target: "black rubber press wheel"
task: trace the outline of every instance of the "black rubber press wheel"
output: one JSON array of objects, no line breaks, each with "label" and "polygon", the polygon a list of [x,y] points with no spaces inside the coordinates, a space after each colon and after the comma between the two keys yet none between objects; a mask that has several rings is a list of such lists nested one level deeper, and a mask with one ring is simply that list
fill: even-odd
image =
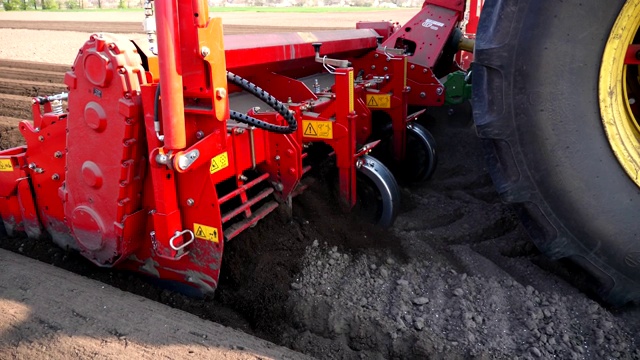
[{"label": "black rubber press wheel", "polygon": [[625,63],[625,55],[632,44],[639,44],[640,8],[638,1],[603,0],[486,0],[478,32],[473,70],[473,101],[475,122],[486,149],[491,174],[498,191],[505,200],[517,204],[525,226],[539,248],[552,259],[570,258],[595,277],[598,289],[604,300],[617,305],[640,300],[640,131],[636,107],[640,104],[638,65]]},{"label": "black rubber press wheel", "polygon": [[356,180],[357,202],[355,207],[355,211],[366,220],[385,228],[391,227],[395,221],[400,207],[400,200],[401,194],[395,178],[388,169],[380,161],[369,155],[365,155],[360,158]]},{"label": "black rubber press wheel", "polygon": [[[428,130],[421,125],[414,122],[407,125],[406,132],[406,148],[405,159],[399,162],[394,159],[393,152],[393,131],[389,123],[378,138],[382,141],[373,149],[371,154],[389,168],[399,181],[404,184],[421,183],[430,179],[436,169],[437,161],[436,141]],[[375,140],[376,135],[374,135],[371,140]]]},{"label": "black rubber press wheel", "polygon": [[407,126],[407,143],[405,160],[402,168],[400,174],[405,181],[418,183],[428,181],[435,171],[437,163],[437,157],[436,144],[435,140],[429,131],[421,125],[416,123],[412,123]]}]

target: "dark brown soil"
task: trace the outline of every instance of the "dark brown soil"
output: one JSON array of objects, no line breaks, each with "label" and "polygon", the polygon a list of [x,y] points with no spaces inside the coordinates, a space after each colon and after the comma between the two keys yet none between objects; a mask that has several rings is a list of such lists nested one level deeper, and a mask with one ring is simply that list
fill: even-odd
[{"label": "dark brown soil", "polygon": [[66,87],[63,83],[64,73],[68,70],[69,66],[6,60],[0,59],[0,149],[5,149],[10,146],[22,143],[21,137],[18,137],[17,124],[19,120],[32,120],[31,105],[31,97],[49,95],[66,91]]},{"label": "dark brown soil", "polygon": [[[0,109],[2,116],[7,117],[11,117],[21,119],[29,119],[31,115],[31,101],[29,97],[17,95],[5,94],[0,94]],[[24,89],[24,91],[29,91],[28,89]]]},{"label": "dark brown soil", "polygon": [[22,136],[19,131],[17,125],[21,119],[0,116],[0,150],[7,149],[24,143]]}]

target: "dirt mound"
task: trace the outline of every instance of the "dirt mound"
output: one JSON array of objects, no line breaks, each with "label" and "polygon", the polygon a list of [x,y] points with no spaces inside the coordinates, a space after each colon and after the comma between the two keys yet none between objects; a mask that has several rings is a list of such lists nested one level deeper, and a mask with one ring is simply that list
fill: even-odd
[{"label": "dirt mound", "polygon": [[[469,358],[512,359],[516,356],[567,359],[576,358],[639,358],[639,353],[631,328],[616,325],[616,317],[582,294],[567,289],[566,284],[541,289],[516,281],[500,268],[467,246],[452,246],[452,255],[459,262],[471,265],[465,272],[457,272],[452,265],[430,260],[412,259],[406,262],[382,254],[354,256],[334,248],[316,246],[307,252],[304,270],[299,281],[292,284],[293,293],[290,300],[295,331],[285,337],[292,348],[323,358],[425,358],[440,354],[440,358]],[[537,274],[545,276],[544,283],[561,282],[560,278],[550,279],[548,274]],[[542,271],[531,264],[528,270],[534,273]]]},{"label": "dirt mound", "polygon": [[387,246],[363,250],[325,244],[323,238],[318,238],[306,253],[302,272],[292,281],[290,301],[292,329],[284,335],[283,343],[293,348],[321,358],[515,358],[640,358],[637,348],[640,312],[635,308],[613,311],[605,308],[575,288],[585,285],[566,268],[542,258],[529,241],[510,208],[500,202],[483,167],[481,150],[471,125],[446,116],[444,121],[427,123],[440,143],[440,165],[432,182],[419,187],[405,188],[405,199],[410,199],[389,237]]}]

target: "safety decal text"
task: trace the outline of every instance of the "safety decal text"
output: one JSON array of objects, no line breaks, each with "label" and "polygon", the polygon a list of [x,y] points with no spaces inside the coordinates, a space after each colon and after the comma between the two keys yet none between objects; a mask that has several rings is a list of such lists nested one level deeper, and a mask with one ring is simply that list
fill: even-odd
[{"label": "safety decal text", "polygon": [[0,171],[13,171],[13,166],[11,160],[12,159],[0,159]]},{"label": "safety decal text", "polygon": [[313,138],[328,139],[333,139],[333,131],[332,122],[328,121],[304,120],[303,119],[302,123],[304,131],[303,133],[305,137]]},{"label": "safety decal text", "polygon": [[216,156],[211,159],[210,172],[212,174],[227,167],[229,164],[228,155],[227,151]]},{"label": "safety decal text", "polygon": [[391,96],[388,94],[384,94],[376,95],[372,94],[368,94],[367,93],[366,98],[367,107],[371,108],[386,109],[390,108],[391,107],[390,100]]},{"label": "safety decal text", "polygon": [[219,242],[218,230],[216,228],[196,223],[194,223],[194,231],[195,237],[201,239],[215,242],[215,244]]},{"label": "safety decal text", "polygon": [[443,27],[445,26],[445,24],[441,22],[439,22],[435,20],[430,19],[426,19],[421,25],[426,28],[428,28],[432,30],[438,30]]}]

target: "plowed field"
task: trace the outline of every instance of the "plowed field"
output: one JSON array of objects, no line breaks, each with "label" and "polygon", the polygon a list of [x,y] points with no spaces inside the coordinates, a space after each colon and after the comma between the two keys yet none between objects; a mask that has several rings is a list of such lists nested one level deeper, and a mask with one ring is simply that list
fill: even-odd
[{"label": "plowed field", "polygon": [[[47,30],[52,31],[70,31],[87,33],[96,32],[125,33],[125,34],[140,33],[144,33],[141,22],[99,22],[77,21],[50,21],[33,23],[24,21],[2,20],[0,23],[0,28],[13,29]],[[293,26],[268,26],[269,32],[285,32],[302,31],[329,30],[338,29],[342,27],[333,27],[311,26],[306,27],[302,26],[297,27]],[[231,25],[224,25],[225,34],[235,34],[256,33],[256,26],[248,25]]]}]

